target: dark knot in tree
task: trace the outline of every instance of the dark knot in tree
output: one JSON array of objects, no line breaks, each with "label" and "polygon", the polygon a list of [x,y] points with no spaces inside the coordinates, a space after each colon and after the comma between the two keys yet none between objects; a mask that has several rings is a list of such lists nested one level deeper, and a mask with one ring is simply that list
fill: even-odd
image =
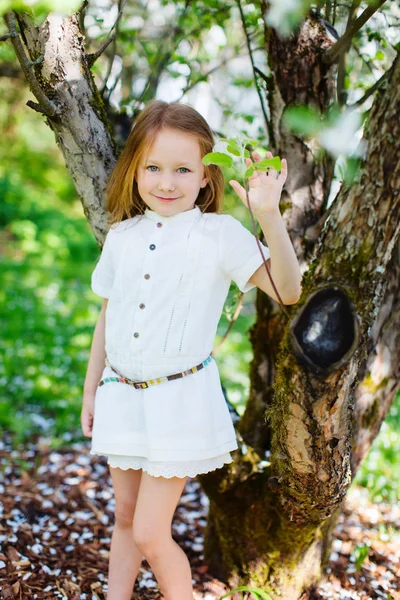
[{"label": "dark knot in tree", "polygon": [[358,344],[359,332],[358,317],[353,304],[347,294],[342,290],[334,286],[330,286],[318,290],[311,295],[295,316],[290,326],[290,337],[293,348],[298,361],[307,366],[317,374],[326,375],[338,369],[349,361]]}]

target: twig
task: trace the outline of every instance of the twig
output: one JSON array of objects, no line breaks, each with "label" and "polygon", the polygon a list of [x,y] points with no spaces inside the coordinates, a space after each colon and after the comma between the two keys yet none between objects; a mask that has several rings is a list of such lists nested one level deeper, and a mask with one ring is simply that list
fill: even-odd
[{"label": "twig", "polygon": [[[351,45],[351,38],[345,49],[340,53],[339,60],[339,65],[337,79],[337,97],[339,105],[345,105],[347,101],[347,93],[345,89],[346,60],[347,55]],[[344,36],[351,27],[355,13],[360,5],[361,0],[353,0],[351,7],[349,9],[347,22],[346,27],[344,34]]]},{"label": "twig", "polygon": [[242,308],[243,302],[243,292],[239,292],[239,298],[237,306],[234,314],[225,333],[218,344],[213,349],[211,353],[213,355],[224,342],[238,317]]},{"label": "twig", "polygon": [[390,72],[390,69],[384,73],[365,93],[361,98],[348,107],[349,108],[354,108],[361,105],[377,90],[388,77],[388,73]]},{"label": "twig", "polygon": [[247,29],[245,18],[241,4],[241,0],[237,0],[237,3],[241,17],[244,32],[247,44],[248,50],[253,72],[254,79],[258,96],[259,96],[260,103],[263,115],[270,140],[274,137],[271,134],[271,124],[269,121],[266,110],[263,98],[257,81],[256,70],[248,32]]},{"label": "twig", "polygon": [[95,62],[103,53],[109,45],[113,42],[116,37],[117,33],[114,33],[100,48],[97,52],[93,53],[87,55],[87,63],[90,69],[92,67]]},{"label": "twig", "polygon": [[[169,34],[159,46],[156,56],[153,61],[154,69],[154,73],[152,70],[150,73],[145,86],[140,96],[136,100],[136,105],[135,110],[139,107],[141,103],[145,101],[146,94],[151,87],[157,85],[162,72],[167,64],[174,50],[174,47],[163,54],[164,48],[169,42],[175,42],[175,48],[178,44],[178,41],[174,39],[179,33],[183,33],[185,38],[188,39],[194,32],[183,32],[180,22],[182,22],[190,5],[190,0],[186,0],[185,4],[180,13],[176,17],[176,25],[172,27]],[[194,31],[199,31],[202,30],[196,27]]]},{"label": "twig", "polygon": [[375,12],[383,5],[386,0],[374,0],[363,12],[358,18],[353,21],[351,25],[342,37],[328,50],[323,54],[322,58],[323,62],[327,65],[333,64],[340,53],[347,48],[355,34],[356,34]]},{"label": "twig", "polygon": [[228,57],[223,60],[217,65],[202,75],[201,79],[193,81],[189,84],[183,89],[180,97],[176,101],[180,101],[184,95],[194,87],[198,83],[205,80],[212,74],[225,65],[231,60],[238,57],[244,55],[238,54],[235,52],[233,56]]},{"label": "twig", "polygon": [[[118,32],[117,30],[111,35],[113,31],[117,26],[121,17],[127,0],[123,0],[116,19],[108,34],[108,38],[97,52],[93,53],[87,55],[87,62],[90,69],[95,62],[103,53],[109,45],[111,43],[115,40]],[[113,56],[112,63],[114,59]]]},{"label": "twig", "polygon": [[17,32],[9,32],[1,36],[0,37],[0,41],[5,41],[12,37],[14,37],[18,35]]},{"label": "twig", "polygon": [[364,63],[369,70],[372,75],[374,75],[374,71],[372,65],[371,67],[371,63],[372,61],[367,60],[362,54],[359,49],[360,48],[355,47],[355,50],[358,55],[363,63]]}]

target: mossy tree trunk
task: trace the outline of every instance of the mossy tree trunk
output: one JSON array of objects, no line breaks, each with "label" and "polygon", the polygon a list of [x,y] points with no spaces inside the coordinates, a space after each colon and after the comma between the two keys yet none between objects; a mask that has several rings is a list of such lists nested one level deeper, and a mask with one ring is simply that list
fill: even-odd
[{"label": "mossy tree trunk", "polygon": [[399,202],[400,198],[400,56],[394,61],[385,85],[378,90],[363,134],[367,144],[359,179],[349,189],[344,186],[327,210],[326,203],[333,170],[329,160],[314,166],[311,148],[281,127],[282,109],[293,103],[317,104],[323,112],[332,98],[331,74],[324,65],[322,54],[330,43],[319,23],[312,18],[306,20],[294,38],[284,44],[269,31],[266,45],[273,76],[268,80],[273,152],[288,158],[289,172],[286,190],[284,219],[304,271],[301,301],[289,308],[291,317],[288,323],[276,303],[259,291],[257,295],[257,321],[250,332],[255,354],[251,369],[251,391],[246,411],[236,428],[242,445],[236,452],[235,463],[198,478],[211,499],[205,550],[212,571],[234,587],[246,584],[266,588],[274,599],[295,600],[321,577],[329,558],[332,533],[343,506],[343,500],[361,462],[368,451],[388,411],[399,384],[400,318]]}]

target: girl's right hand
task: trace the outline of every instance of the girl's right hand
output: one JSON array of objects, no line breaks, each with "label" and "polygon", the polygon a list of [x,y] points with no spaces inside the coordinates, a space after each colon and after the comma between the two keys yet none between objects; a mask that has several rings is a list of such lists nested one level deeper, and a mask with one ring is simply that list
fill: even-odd
[{"label": "girl's right hand", "polygon": [[88,395],[84,395],[82,405],[81,415],[80,417],[82,430],[85,437],[92,438],[92,432],[94,412],[94,408],[95,394]]}]

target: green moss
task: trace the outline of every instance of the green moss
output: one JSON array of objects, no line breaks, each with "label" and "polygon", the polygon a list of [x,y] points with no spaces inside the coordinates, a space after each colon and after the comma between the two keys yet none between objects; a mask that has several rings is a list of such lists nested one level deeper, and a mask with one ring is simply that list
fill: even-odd
[{"label": "green moss", "polygon": [[94,82],[92,73],[89,70],[89,75],[92,81],[92,96],[89,100],[89,104],[99,119],[104,125],[108,131],[109,137],[113,147],[113,151],[116,152],[116,148],[113,136],[114,135],[105,109],[104,103],[102,99],[99,91]]},{"label": "green moss", "polygon": [[361,387],[366,387],[370,393],[375,394],[378,390],[386,387],[388,383],[389,379],[388,377],[383,378],[379,383],[375,383],[375,382],[372,378],[371,374],[369,373],[363,380],[361,384]]},{"label": "green moss", "polygon": [[286,201],[281,201],[279,205],[279,210],[280,208],[281,215],[283,215],[285,211],[291,208],[293,203],[291,201],[285,202]]},{"label": "green moss", "polygon": [[[265,495],[265,488],[259,481],[252,481],[252,487],[243,494],[242,490],[233,497],[226,495],[227,504],[219,505],[217,516],[215,510],[215,505],[210,506],[212,528],[217,535],[218,541],[213,547],[215,560],[223,564],[231,582],[235,585],[246,585],[250,582],[272,593],[276,593],[272,584],[277,579],[283,586],[283,581],[290,581],[290,577],[295,575],[298,563],[306,550],[321,539],[322,535],[320,527],[313,524],[298,526],[285,519],[281,511],[273,504],[277,501],[273,494]],[[207,541],[205,550],[208,559],[210,547]]]}]

